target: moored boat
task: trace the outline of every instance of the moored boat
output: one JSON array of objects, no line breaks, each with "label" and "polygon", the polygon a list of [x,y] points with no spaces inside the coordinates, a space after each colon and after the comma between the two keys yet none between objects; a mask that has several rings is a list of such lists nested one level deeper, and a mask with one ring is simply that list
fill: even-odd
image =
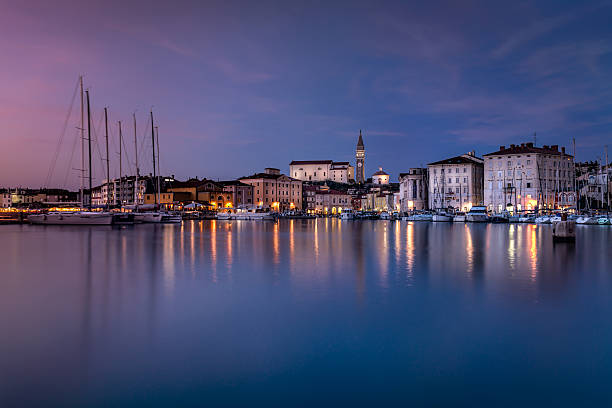
[{"label": "moored boat", "polygon": [[487,222],[489,221],[489,217],[487,213],[487,208],[484,206],[473,206],[467,214],[466,217],[466,222]]},{"label": "moored boat", "polygon": [[111,225],[113,220],[112,214],[105,212],[98,212],[82,211],[66,212],[58,211],[41,214],[32,214],[28,216],[28,221],[33,224],[46,225]]}]

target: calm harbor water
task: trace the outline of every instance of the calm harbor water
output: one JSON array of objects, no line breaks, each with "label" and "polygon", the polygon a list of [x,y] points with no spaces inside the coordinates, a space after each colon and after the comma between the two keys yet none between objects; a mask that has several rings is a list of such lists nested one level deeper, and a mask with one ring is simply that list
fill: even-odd
[{"label": "calm harbor water", "polygon": [[338,406],[612,406],[612,227],[579,226],[576,244],[552,244],[550,226],[423,223],[321,219],[271,222],[223,221],[188,221],[180,225],[141,225],[127,228],[87,227],[0,226],[0,407],[13,406]]}]

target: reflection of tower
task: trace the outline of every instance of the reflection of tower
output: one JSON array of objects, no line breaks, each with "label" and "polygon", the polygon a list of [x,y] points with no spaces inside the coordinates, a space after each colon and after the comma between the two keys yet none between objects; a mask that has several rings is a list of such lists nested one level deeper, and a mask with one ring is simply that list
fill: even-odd
[{"label": "reflection of tower", "polygon": [[363,142],[361,130],[360,132],[356,150],[356,167],[357,165],[356,172],[355,181],[358,183],[364,183],[365,181],[364,163],[365,157],[365,150]]}]

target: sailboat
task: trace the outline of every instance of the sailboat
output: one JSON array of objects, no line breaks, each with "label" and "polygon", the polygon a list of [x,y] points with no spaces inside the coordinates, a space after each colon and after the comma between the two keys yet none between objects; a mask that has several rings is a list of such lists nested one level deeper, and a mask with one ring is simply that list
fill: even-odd
[{"label": "sailboat", "polygon": [[[85,91],[87,96],[88,143],[89,157],[89,167],[88,171],[90,198],[89,211],[84,211],[84,206],[83,197],[84,193],[83,182],[81,184],[81,209],[78,211],[72,211],[68,212],[58,211],[41,214],[33,214],[28,216],[28,221],[33,224],[52,225],[108,225],[112,224],[113,218],[112,214],[105,212],[97,212],[91,211],[92,174],[91,155],[91,117],[90,110],[89,91]],[[81,125],[80,129],[81,133],[82,153],[82,175],[84,175],[84,122],[83,79],[81,75],[80,80],[81,104]]]}]

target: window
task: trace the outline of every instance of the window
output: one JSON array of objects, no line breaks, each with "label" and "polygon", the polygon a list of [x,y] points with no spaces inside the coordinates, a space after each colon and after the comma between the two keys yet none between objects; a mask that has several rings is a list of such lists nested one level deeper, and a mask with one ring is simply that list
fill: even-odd
[{"label": "window", "polygon": [[466,173],[467,171],[467,167],[463,167],[463,173]]},{"label": "window", "polygon": [[526,183],[527,188],[531,188],[532,187],[532,183],[528,182],[529,183]]},{"label": "window", "polygon": [[457,195],[458,194],[460,193],[460,189],[458,186],[455,191],[456,191]]},{"label": "window", "polygon": [[449,178],[448,181],[449,184],[453,183],[452,182],[452,178]]},{"label": "window", "polygon": [[459,177],[456,177],[456,183],[459,183]]},{"label": "window", "polygon": [[459,167],[455,168],[455,173],[459,173],[459,168],[457,168]]},{"label": "window", "polygon": [[507,167],[510,168],[512,167],[512,162],[510,161],[507,162]]}]

